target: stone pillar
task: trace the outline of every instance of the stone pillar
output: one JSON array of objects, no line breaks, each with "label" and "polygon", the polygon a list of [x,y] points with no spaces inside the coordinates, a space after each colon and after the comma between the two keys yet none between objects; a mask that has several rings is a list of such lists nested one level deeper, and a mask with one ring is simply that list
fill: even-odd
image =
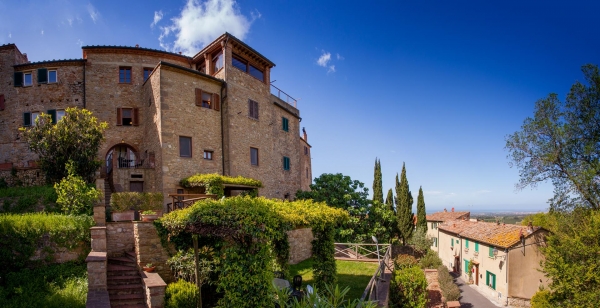
[{"label": "stone pillar", "polygon": [[146,306],[152,308],[164,308],[164,300],[166,287],[167,285],[160,276],[160,275],[156,273],[152,273],[142,272],[142,280],[145,291],[146,299]]},{"label": "stone pillar", "polygon": [[92,251],[86,259],[88,274],[88,291],[107,291],[107,259],[106,252],[96,252]]},{"label": "stone pillar", "polygon": [[106,227],[104,226],[95,226],[97,227],[92,227],[90,228],[91,234],[91,245],[92,251],[99,252],[105,252],[106,254],[107,248],[106,231]]},{"label": "stone pillar", "polygon": [[296,264],[311,257],[312,255],[312,243],[311,243],[314,238],[311,228],[301,228],[287,232],[289,245],[290,249],[289,262],[291,264]]},{"label": "stone pillar", "polygon": [[166,263],[169,257],[169,255],[162,245],[154,224],[151,222],[147,222],[133,221],[134,231],[134,237],[136,258],[139,265],[144,266],[149,263],[151,263],[156,266],[155,272],[159,274],[165,281],[170,282],[174,281],[174,278],[169,267]]}]

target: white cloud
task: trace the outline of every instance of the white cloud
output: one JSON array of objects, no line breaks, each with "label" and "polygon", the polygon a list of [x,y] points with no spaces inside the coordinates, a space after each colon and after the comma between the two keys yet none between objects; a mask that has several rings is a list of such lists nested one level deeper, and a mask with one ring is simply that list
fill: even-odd
[{"label": "white cloud", "polygon": [[156,11],[154,12],[154,16],[153,21],[150,26],[153,28],[163,17],[163,13],[161,9],[160,11]]},{"label": "white cloud", "polygon": [[71,25],[72,27],[73,19],[72,18],[68,18],[67,21],[70,27]]},{"label": "white cloud", "polygon": [[317,61],[318,66],[327,67],[327,63],[331,60],[331,54],[328,52],[323,51],[323,53],[319,58]]},{"label": "white cloud", "polygon": [[12,34],[10,32],[8,35],[9,38],[12,38]]},{"label": "white cloud", "polygon": [[[242,40],[245,38],[253,22],[256,18],[260,18],[260,13],[256,14],[251,14],[252,20],[241,14],[235,0],[206,0],[204,3],[199,0],[188,0],[180,15],[171,19],[172,24],[165,27],[161,27],[161,34],[159,37],[160,46],[171,52],[180,51],[187,55],[193,55],[216,38],[226,32],[230,33]],[[171,34],[174,34],[175,38],[174,42],[170,43],[166,41]]]},{"label": "white cloud", "polygon": [[94,23],[100,18],[100,14],[96,8],[90,3],[89,3],[87,7],[87,9],[91,19],[92,19]]},{"label": "white cloud", "polygon": [[344,60],[345,58],[338,53],[336,53],[336,56],[337,60]]},{"label": "white cloud", "polygon": [[44,35],[44,30],[41,30],[41,35]]},{"label": "white cloud", "polygon": [[336,72],[335,71],[335,65],[331,65],[330,67],[329,65],[328,73]]},{"label": "white cloud", "polygon": [[76,43],[76,46],[77,44],[80,48],[82,46],[84,42],[80,39],[78,39]]}]

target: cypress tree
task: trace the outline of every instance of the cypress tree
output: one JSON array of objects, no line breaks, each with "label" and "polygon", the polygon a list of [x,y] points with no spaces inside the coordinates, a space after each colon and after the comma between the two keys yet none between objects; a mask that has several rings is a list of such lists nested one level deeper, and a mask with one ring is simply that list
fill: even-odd
[{"label": "cypress tree", "polygon": [[412,237],[412,233],[414,228],[413,220],[412,205],[412,198],[408,182],[406,175],[406,168],[403,162],[403,166],[400,179],[400,183],[396,177],[397,184],[396,189],[396,205],[397,221],[399,234],[402,239],[404,245],[406,245],[407,241]]},{"label": "cypress tree", "polygon": [[394,198],[393,194],[393,190],[391,187],[388,191],[385,203],[390,211],[391,210],[395,215]]},{"label": "cypress tree", "polygon": [[427,230],[426,211],[422,187],[420,187],[419,192],[417,204],[417,229],[421,229],[421,228],[426,231]]},{"label": "cypress tree", "polygon": [[376,157],[374,171],[373,192],[373,201],[377,201],[383,204],[384,202],[383,198],[382,179],[381,166],[380,161]]}]

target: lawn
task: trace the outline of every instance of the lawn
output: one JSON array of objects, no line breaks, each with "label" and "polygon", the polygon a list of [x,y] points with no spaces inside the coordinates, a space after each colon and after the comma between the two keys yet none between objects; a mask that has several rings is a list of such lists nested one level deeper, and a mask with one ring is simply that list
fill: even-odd
[{"label": "lawn", "polygon": [[24,307],[54,307],[58,308],[75,307],[85,307],[87,295],[87,269],[85,263],[68,262],[63,264],[54,264],[35,269],[24,269],[18,272],[14,272],[8,273],[7,277],[2,277],[5,284],[0,284],[0,307],[10,307],[15,308]]},{"label": "lawn", "polygon": [[[347,287],[351,288],[346,296],[346,300],[359,299],[360,298],[376,269],[378,265],[377,263],[369,262],[343,261],[337,260],[336,259],[338,284],[341,289]],[[312,266],[313,264],[312,258],[295,265],[290,265],[290,274],[292,278],[295,275],[301,275],[303,278],[303,288],[308,284],[315,285],[313,278]]]}]

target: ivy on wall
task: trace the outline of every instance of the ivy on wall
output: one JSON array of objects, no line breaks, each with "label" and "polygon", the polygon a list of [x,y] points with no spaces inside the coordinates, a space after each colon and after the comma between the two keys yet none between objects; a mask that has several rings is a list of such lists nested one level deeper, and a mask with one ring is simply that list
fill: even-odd
[{"label": "ivy on wall", "polygon": [[169,213],[155,223],[173,242],[181,244],[181,236],[192,233],[222,239],[219,244],[221,260],[219,268],[220,274],[216,289],[225,295],[218,302],[218,307],[265,307],[272,306],[271,300],[273,272],[277,270],[288,271],[289,245],[286,232],[296,227],[312,227],[315,238],[313,242],[314,272],[317,287],[327,284],[335,283],[336,270],[334,256],[333,233],[337,225],[347,220],[349,216],[346,211],[330,207],[323,203],[316,203],[311,200],[305,200],[290,202],[272,199],[244,197],[235,197],[219,200],[208,199],[197,202],[193,206]]}]

